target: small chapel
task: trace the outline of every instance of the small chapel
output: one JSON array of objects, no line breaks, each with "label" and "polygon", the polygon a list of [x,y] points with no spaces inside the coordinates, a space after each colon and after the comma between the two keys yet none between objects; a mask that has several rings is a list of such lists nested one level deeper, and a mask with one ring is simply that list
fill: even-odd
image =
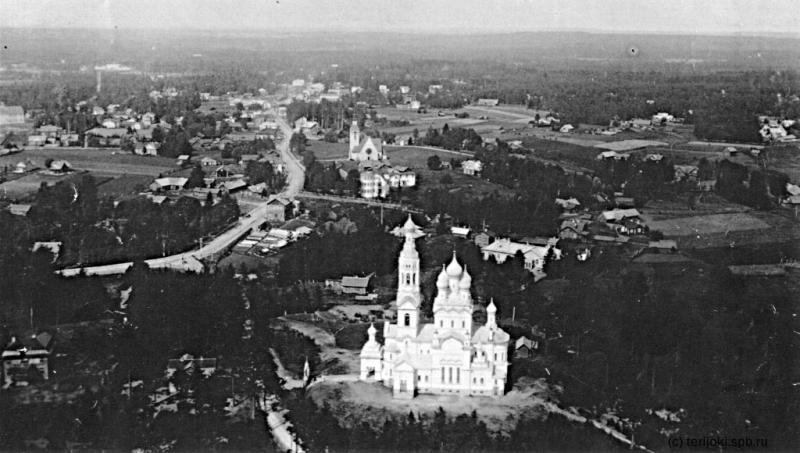
[{"label": "small chapel", "polygon": [[350,130],[349,146],[348,159],[358,161],[381,161],[386,159],[382,145],[382,141],[378,138],[374,138],[361,133],[357,121],[353,121]]},{"label": "small chapel", "polygon": [[392,389],[394,398],[413,398],[416,394],[503,395],[507,380],[509,335],[496,324],[497,307],[491,301],[486,308],[487,319],[484,325],[473,324],[472,316],[474,308],[471,293],[471,275],[458,261],[455,252],[450,263],[439,272],[436,285],[437,290],[433,303],[433,323],[423,323],[419,320],[422,297],[420,286],[420,259],[414,241],[425,234],[409,217],[405,224],[394,231],[405,239],[398,261],[397,321],[393,323],[385,322],[383,331],[384,345],[375,340],[377,331],[372,324],[368,330],[368,339],[360,352],[360,380],[377,381]]}]

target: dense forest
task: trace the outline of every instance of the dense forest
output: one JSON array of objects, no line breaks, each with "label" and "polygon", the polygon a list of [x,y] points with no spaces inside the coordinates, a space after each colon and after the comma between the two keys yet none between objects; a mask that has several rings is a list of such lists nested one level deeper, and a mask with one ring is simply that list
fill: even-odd
[{"label": "dense forest", "polygon": [[99,264],[156,257],[183,251],[193,247],[199,238],[206,237],[223,229],[240,214],[236,200],[224,193],[216,200],[210,196],[203,202],[193,197],[181,197],[173,203],[159,205],[144,197],[130,198],[115,204],[112,200],[99,198],[94,177],[83,175],[73,181],[63,181],[51,186],[43,186],[36,195],[28,216],[21,218],[2,212],[2,218],[8,227],[3,230],[28,245],[36,241],[62,241],[58,263],[63,266],[75,264]]}]

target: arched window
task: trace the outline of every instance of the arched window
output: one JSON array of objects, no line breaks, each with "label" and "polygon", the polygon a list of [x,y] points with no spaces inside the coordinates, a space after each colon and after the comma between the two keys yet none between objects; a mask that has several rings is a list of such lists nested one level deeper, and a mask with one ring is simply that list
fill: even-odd
[{"label": "arched window", "polygon": [[409,285],[411,281],[410,279],[410,275],[408,274],[406,274],[406,284]]},{"label": "arched window", "polygon": [[410,314],[406,313],[404,316],[404,326],[410,326]]}]

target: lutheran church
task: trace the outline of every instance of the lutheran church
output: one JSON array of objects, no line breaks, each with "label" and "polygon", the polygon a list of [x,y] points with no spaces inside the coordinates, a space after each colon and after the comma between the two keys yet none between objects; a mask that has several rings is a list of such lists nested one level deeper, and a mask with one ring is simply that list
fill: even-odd
[{"label": "lutheran church", "polygon": [[359,127],[357,121],[353,121],[350,130],[349,148],[348,159],[358,161],[381,161],[386,158],[382,146],[382,141],[378,138],[374,138],[366,135],[362,135]]},{"label": "lutheran church", "polygon": [[405,224],[394,231],[405,239],[398,263],[397,322],[384,324],[384,346],[376,341],[376,328],[371,325],[368,330],[368,339],[360,352],[360,380],[378,381],[393,389],[394,398],[412,398],[418,393],[473,395],[502,395],[506,384],[508,367],[507,353],[510,336],[496,325],[496,306],[491,301],[486,309],[487,319],[485,325],[473,325],[472,316],[474,309],[471,294],[471,276],[458,262],[454,253],[453,260],[439,274],[436,285],[438,290],[433,303],[434,323],[420,323],[420,309],[422,298],[420,287],[420,259],[414,241],[425,234],[409,217]]}]

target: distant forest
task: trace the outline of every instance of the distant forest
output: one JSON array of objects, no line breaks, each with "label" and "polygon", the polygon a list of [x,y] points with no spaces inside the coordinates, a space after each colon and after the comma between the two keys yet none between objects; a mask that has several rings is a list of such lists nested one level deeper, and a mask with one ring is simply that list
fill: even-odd
[{"label": "distant forest", "polygon": [[110,103],[137,104],[149,90],[167,87],[220,94],[228,92],[254,92],[261,88],[271,93],[295,77],[331,84],[336,81],[364,88],[360,95],[344,98],[348,108],[360,100],[373,104],[387,101],[377,93],[379,84],[394,90],[404,84],[424,94],[430,84],[443,84],[444,93],[427,99],[431,105],[457,107],[483,97],[497,98],[504,103],[522,104],[559,113],[564,121],[605,125],[612,121],[648,116],[664,110],[695,124],[699,138],[756,142],[757,114],[796,117],[800,115],[800,79],[797,74],[798,42],[790,38],[706,37],[564,33],[534,33],[499,35],[433,36],[382,34],[312,34],[287,37],[256,36],[240,33],[213,35],[185,34],[160,40],[159,33],[97,31],[93,33],[62,30],[10,30],[3,36],[10,44],[3,63],[19,65],[6,72],[0,103],[21,105],[27,109],[63,109],[67,100],[86,100],[94,97],[94,65],[113,62],[132,66],[133,74],[106,74],[103,89],[95,100],[100,106]]}]

